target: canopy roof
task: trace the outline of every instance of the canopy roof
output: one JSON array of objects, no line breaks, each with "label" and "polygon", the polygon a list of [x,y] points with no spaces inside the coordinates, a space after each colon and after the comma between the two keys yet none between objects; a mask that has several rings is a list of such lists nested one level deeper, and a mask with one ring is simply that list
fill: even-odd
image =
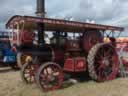
[{"label": "canopy roof", "polygon": [[58,19],[44,18],[35,17],[29,16],[23,16],[15,15],[17,16],[13,16],[8,22],[7,21],[6,28],[12,28],[10,27],[16,23],[20,23],[21,21],[33,23],[33,24],[40,23],[44,24],[44,30],[49,31],[55,31],[70,32],[84,32],[84,31],[89,29],[100,30],[110,30],[114,32],[115,31],[122,31],[125,29],[122,27],[110,26],[106,25],[94,24],[79,22],[74,21],[70,21]]}]

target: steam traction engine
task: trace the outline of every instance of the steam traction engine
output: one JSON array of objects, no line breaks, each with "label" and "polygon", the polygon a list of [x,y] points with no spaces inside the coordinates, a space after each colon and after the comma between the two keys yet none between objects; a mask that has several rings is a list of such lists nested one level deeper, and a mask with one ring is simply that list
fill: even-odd
[{"label": "steam traction engine", "polygon": [[[13,40],[11,45],[17,49],[17,52],[21,54],[26,58],[24,59],[20,59],[22,63],[22,79],[27,83],[32,83],[36,81],[40,88],[46,91],[47,91],[60,88],[61,85],[64,77],[63,73],[78,73],[87,71],[89,72],[89,76],[93,79],[100,82],[109,80],[113,80],[116,77],[119,65],[117,53],[115,49],[116,45],[114,37],[109,37],[109,35],[106,36],[112,41],[108,43],[104,43],[104,37],[107,31],[111,32],[112,34],[117,31],[123,31],[123,28],[117,27],[109,26],[94,24],[85,23],[70,21],[54,19],[25,16],[15,16],[10,19],[6,25],[6,27],[12,29],[13,35]],[[48,35],[52,36],[48,38],[47,34]]]}]

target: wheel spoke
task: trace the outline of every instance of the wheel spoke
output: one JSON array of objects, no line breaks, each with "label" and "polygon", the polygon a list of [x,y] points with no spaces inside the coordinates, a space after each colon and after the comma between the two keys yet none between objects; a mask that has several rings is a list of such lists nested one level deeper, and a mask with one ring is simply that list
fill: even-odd
[{"label": "wheel spoke", "polygon": [[103,69],[101,67],[99,71],[98,69],[98,75],[99,79],[103,79]]},{"label": "wheel spoke", "polygon": [[48,68],[46,68],[45,70],[44,68],[44,73],[45,75],[49,75]]},{"label": "wheel spoke", "polygon": [[109,56],[111,54],[112,50],[111,48],[106,52],[106,56]]},{"label": "wheel spoke", "polygon": [[100,56],[102,55],[98,53],[96,56],[96,60],[100,60],[104,57]]},{"label": "wheel spoke", "polygon": [[100,53],[101,55],[99,56],[104,57],[104,48],[100,48],[102,49],[98,50],[102,52]]}]

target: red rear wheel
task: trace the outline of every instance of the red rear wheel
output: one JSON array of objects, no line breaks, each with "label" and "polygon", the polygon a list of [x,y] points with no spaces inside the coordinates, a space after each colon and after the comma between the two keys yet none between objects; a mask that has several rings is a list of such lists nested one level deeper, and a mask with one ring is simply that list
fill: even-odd
[{"label": "red rear wheel", "polygon": [[59,89],[62,84],[63,80],[63,72],[61,68],[58,64],[51,62],[47,62],[49,63],[45,63],[41,66],[40,67],[37,73],[36,78],[37,83],[41,89],[41,90],[45,91],[56,90],[54,89]]},{"label": "red rear wheel", "polygon": [[90,76],[94,79],[98,81],[103,81],[112,80],[116,77],[118,70],[118,56],[114,47],[109,44],[96,44],[90,51],[88,57],[88,68]]}]

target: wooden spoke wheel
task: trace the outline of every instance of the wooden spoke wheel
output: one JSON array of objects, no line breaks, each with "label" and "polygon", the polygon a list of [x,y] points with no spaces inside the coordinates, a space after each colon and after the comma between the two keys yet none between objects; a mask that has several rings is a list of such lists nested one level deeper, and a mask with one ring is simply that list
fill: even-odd
[{"label": "wooden spoke wheel", "polygon": [[59,89],[62,84],[63,80],[63,73],[61,67],[57,64],[52,62],[49,62],[45,63],[41,66],[40,67],[38,71],[36,76],[36,80],[38,85],[41,89],[41,90],[45,91],[49,91],[57,89]]},{"label": "wooden spoke wheel", "polygon": [[88,66],[89,74],[91,78],[97,81],[103,81],[112,80],[116,77],[118,70],[118,56],[115,49],[112,45],[108,44],[103,44],[103,43],[101,44],[96,44],[90,51],[88,55],[87,62],[88,60]]},{"label": "wooden spoke wheel", "polygon": [[35,83],[35,72],[36,74],[38,67],[39,69],[39,65],[37,64],[32,64],[32,62],[29,62],[25,63],[21,69],[21,77],[23,81],[27,84],[30,84]]},{"label": "wooden spoke wheel", "polygon": [[22,67],[26,62],[25,61],[27,56],[30,56],[30,54],[19,52],[17,54],[17,64],[19,68],[23,68]]}]

